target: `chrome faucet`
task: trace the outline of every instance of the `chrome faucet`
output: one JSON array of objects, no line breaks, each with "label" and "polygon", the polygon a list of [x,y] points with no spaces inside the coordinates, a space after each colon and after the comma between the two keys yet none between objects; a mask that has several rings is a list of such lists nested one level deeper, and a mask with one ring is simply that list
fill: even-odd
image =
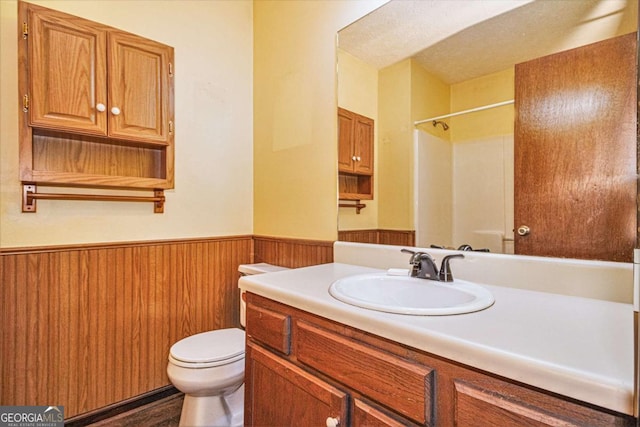
[{"label": "chrome faucet", "polygon": [[418,252],[407,249],[401,249],[402,252],[412,254],[409,262],[412,266],[410,276],[413,277],[439,281],[446,282],[453,282],[453,277],[449,263],[451,258],[464,258],[464,254],[457,254],[445,256],[442,261],[440,272],[434,260],[427,252]]}]

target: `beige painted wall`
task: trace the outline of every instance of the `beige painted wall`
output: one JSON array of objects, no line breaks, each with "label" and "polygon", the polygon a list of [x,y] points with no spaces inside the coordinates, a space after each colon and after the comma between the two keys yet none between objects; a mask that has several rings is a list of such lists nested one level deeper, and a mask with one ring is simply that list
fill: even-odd
[{"label": "beige painted wall", "polygon": [[336,32],[385,2],[380,0],[336,1],[312,1],[263,0],[254,2],[254,233],[258,235],[328,240],[337,239],[337,151]]},{"label": "beige painted wall", "polygon": [[176,161],[175,166],[175,190],[166,191],[167,201],[164,214],[154,214],[152,204],[130,203],[61,201],[39,201],[37,214],[21,214],[21,187],[18,179],[17,34],[17,1],[1,0],[0,5],[1,104],[0,121],[0,247],[13,247],[94,242],[125,241],[247,234],[253,232],[253,113],[252,109],[253,81],[253,3],[248,0],[224,1],[142,1],[131,0],[77,1],[67,0],[33,1],[38,4],[109,25],[165,43],[175,48]]},{"label": "beige painted wall", "polygon": [[413,127],[410,120],[411,116],[411,80],[412,60],[408,59],[379,70],[379,163],[379,191],[380,195],[379,210],[379,227],[383,229],[393,229],[406,230],[413,229],[412,209],[408,209],[407,203],[412,200],[413,183],[412,152]]},{"label": "beige painted wall", "polygon": [[[491,104],[514,99],[514,89],[515,69],[511,67],[505,70],[451,85],[451,112],[457,112]],[[456,143],[468,140],[473,140],[505,134],[512,134],[514,130],[514,112],[513,105],[504,106],[482,111],[458,116],[448,119],[451,126],[450,130],[451,140]]]}]

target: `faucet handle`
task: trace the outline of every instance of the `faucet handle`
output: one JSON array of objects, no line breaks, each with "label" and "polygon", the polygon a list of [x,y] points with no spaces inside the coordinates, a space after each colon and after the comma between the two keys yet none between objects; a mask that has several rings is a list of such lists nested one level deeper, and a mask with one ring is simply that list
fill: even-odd
[{"label": "faucet handle", "polygon": [[403,248],[402,250],[401,248],[401,252],[410,254],[412,255],[409,262],[410,264],[414,264],[415,263],[417,258],[421,252],[419,252],[408,249]]},{"label": "faucet handle", "polygon": [[444,282],[453,282],[453,275],[449,263],[451,258],[464,258],[464,254],[455,254],[453,255],[449,255],[443,258],[438,276],[438,280]]},{"label": "faucet handle", "polygon": [[401,252],[412,254],[409,263],[412,266],[410,274],[411,277],[426,278],[437,280],[436,278],[438,274],[437,267],[432,257],[427,252],[415,251],[407,249],[401,249]]},{"label": "faucet handle", "polygon": [[400,252],[412,254],[409,262],[412,266],[410,275],[411,277],[415,277],[418,275],[419,271],[419,263],[416,262],[416,257],[417,257],[419,253],[415,251],[403,248]]}]

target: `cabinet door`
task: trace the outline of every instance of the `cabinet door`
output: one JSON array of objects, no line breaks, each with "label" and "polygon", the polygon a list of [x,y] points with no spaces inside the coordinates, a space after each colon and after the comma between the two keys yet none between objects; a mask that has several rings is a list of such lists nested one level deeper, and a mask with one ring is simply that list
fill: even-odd
[{"label": "cabinet door", "polygon": [[355,114],[347,110],[338,107],[338,163],[339,171],[344,172],[353,172],[354,170],[355,157],[354,150],[354,132],[356,119]]},{"label": "cabinet door", "polygon": [[106,113],[97,110],[98,104],[107,105],[106,78],[106,31],[100,26],[86,20],[50,10],[30,9],[28,16],[29,26],[28,45],[30,73],[30,124],[35,127],[51,128],[100,135],[107,135],[107,122]]},{"label": "cabinet door", "polygon": [[401,421],[384,413],[380,410],[366,403],[359,399],[354,399],[352,417],[351,427],[398,427],[417,426],[417,425],[405,419]]},{"label": "cabinet door", "polygon": [[110,73],[109,96],[109,136],[116,138],[157,142],[168,142],[171,135],[170,123],[172,119],[173,92],[172,75],[173,51],[171,47],[127,33],[112,31],[109,35],[109,69]]},{"label": "cabinet door", "polygon": [[328,418],[335,418],[346,423],[347,417],[347,395],[329,384],[258,346],[248,342],[246,355],[247,359],[245,382],[245,426],[325,426]]},{"label": "cabinet door", "polygon": [[635,424],[631,417],[618,416],[526,389],[497,380],[489,379],[478,381],[467,381],[460,379],[455,379],[453,383],[454,389],[453,402],[455,425],[461,427],[507,426],[516,427],[583,426],[600,427],[611,427],[615,426],[628,427]]},{"label": "cabinet door", "polygon": [[354,172],[360,174],[373,174],[373,146],[374,124],[373,120],[366,117],[357,115],[354,125],[354,153],[355,157]]}]

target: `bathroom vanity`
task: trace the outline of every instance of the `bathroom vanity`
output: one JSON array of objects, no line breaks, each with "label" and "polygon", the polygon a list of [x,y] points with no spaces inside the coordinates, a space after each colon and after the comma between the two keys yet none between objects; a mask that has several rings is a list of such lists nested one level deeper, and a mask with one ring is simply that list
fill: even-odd
[{"label": "bathroom vanity", "polygon": [[[477,426],[496,425],[549,425],[610,426],[633,425],[633,309],[631,303],[594,298],[483,284],[495,296],[495,305],[481,311],[454,316],[417,316],[386,313],[352,306],[329,296],[328,288],[335,280],[357,274],[386,271],[355,264],[359,257],[344,257],[338,247],[335,260],[355,261],[352,265],[339,262],[240,279],[240,286],[247,294],[247,347],[245,425],[350,425],[355,426],[400,425]],[[471,255],[452,268],[461,267],[464,262],[477,267],[484,260],[491,264],[491,258]],[[613,268],[606,273],[627,277],[627,265],[605,264],[603,268]],[[598,276],[598,263],[582,264],[590,276]],[[540,269],[546,261],[531,258],[531,267]],[[391,264],[404,257],[384,257]],[[457,270],[468,273],[469,266]],[[501,263],[509,265],[508,256]]]}]

